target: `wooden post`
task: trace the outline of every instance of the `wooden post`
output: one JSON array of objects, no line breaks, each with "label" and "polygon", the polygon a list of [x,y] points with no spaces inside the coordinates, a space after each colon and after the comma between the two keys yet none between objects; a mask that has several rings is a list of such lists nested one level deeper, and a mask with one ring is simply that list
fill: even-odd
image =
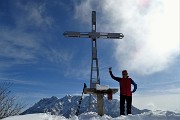
[{"label": "wooden post", "polygon": [[103,100],[104,95],[111,93],[114,94],[119,91],[117,90],[119,89],[114,88],[110,88],[107,90],[97,90],[94,88],[85,88],[84,90],[84,94],[96,94],[97,96],[97,109],[98,115],[103,116],[104,114],[104,98]]},{"label": "wooden post", "polygon": [[97,105],[98,111],[98,115],[103,116],[104,114],[104,101],[103,96],[105,95],[98,93],[97,96]]}]

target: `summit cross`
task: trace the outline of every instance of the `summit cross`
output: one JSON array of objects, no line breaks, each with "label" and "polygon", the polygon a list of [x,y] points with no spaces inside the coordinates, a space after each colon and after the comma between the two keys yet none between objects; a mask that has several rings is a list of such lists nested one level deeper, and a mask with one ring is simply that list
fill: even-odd
[{"label": "summit cross", "polygon": [[64,32],[63,36],[64,35],[66,37],[72,37],[87,38],[91,38],[92,42],[92,57],[91,66],[90,83],[90,88],[96,88],[96,84],[100,84],[99,70],[98,63],[97,50],[97,46],[96,39],[100,38],[105,39],[121,39],[125,36],[121,33],[110,33],[96,32],[96,11],[92,11],[92,31],[90,32]]}]

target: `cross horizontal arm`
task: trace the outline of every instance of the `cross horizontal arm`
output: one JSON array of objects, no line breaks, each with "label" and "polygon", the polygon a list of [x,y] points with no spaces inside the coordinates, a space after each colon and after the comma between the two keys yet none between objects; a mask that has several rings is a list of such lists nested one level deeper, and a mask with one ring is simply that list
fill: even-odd
[{"label": "cross horizontal arm", "polygon": [[100,38],[109,39],[109,38],[114,39],[121,39],[125,36],[121,33],[100,33]]},{"label": "cross horizontal arm", "polygon": [[64,32],[63,36],[64,35],[66,37],[76,37],[89,38],[96,39],[97,38],[110,39],[110,38],[113,39],[121,39],[125,36],[121,33],[108,33],[94,32]]},{"label": "cross horizontal arm", "polygon": [[66,37],[82,37],[89,38],[89,34],[88,36],[89,33],[85,32],[64,32],[63,36],[64,35]]}]

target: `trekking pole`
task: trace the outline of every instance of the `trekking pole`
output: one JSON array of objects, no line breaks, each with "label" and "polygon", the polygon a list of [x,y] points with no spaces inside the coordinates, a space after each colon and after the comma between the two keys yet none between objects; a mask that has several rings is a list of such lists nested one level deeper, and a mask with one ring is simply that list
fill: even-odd
[{"label": "trekking pole", "polygon": [[88,87],[87,86],[84,82],[84,85],[81,97],[78,104],[78,107],[76,112],[76,116],[78,116],[80,107],[84,93],[84,89]]}]

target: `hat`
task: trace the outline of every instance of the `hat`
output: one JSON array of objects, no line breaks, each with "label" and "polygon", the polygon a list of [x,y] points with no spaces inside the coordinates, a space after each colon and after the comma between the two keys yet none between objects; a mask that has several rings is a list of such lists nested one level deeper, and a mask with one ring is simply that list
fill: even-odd
[{"label": "hat", "polygon": [[122,73],[123,74],[128,74],[127,70],[123,70]]}]

